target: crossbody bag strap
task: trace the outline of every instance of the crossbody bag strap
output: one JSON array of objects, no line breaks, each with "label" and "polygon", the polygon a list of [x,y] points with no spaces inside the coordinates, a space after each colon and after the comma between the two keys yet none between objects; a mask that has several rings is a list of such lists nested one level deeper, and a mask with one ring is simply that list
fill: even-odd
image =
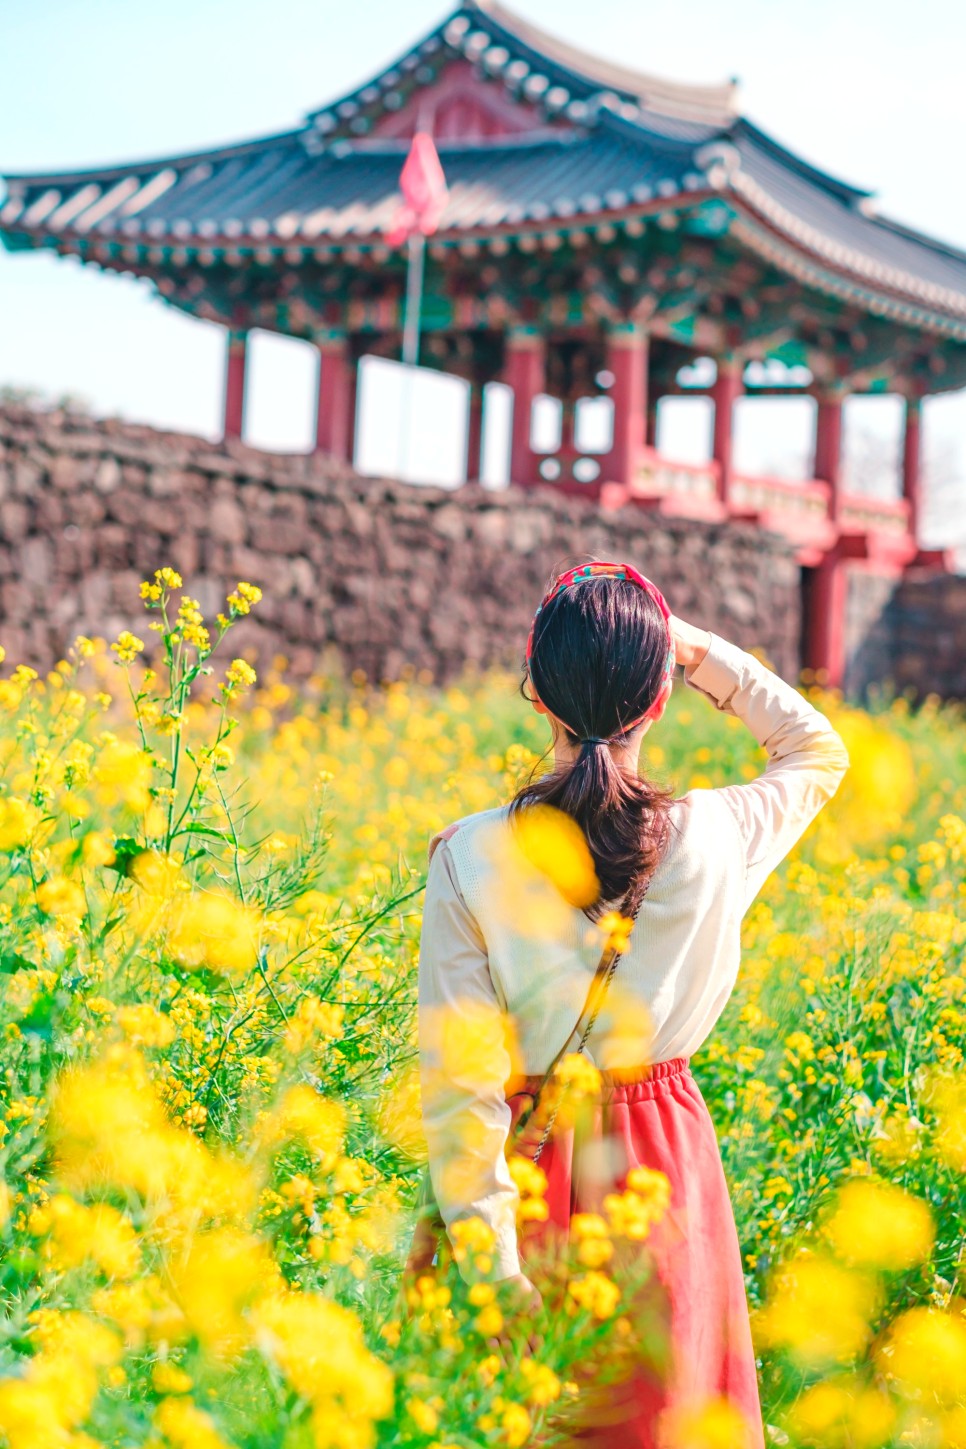
[{"label": "crossbody bag strap", "polygon": [[[570,1043],[586,1018],[586,1024],[581,1032],[575,1054],[582,1054],[602,1006],[622,953],[609,943],[604,949],[590,985],[585,1003],[574,1027],[552,1060],[533,1095],[529,1108],[517,1119],[511,1140],[516,1140],[531,1119],[539,1103],[541,1095],[560,1062],[566,1054]],[[560,1105],[559,1100],[545,1127],[532,1159],[536,1163],[542,1154],[551,1133]],[[650,883],[649,878],[631,918],[635,922]]]}]

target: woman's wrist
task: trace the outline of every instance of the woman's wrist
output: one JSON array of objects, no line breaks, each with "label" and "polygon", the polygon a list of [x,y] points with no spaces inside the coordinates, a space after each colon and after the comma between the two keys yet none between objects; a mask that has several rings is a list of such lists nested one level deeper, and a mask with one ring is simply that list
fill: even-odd
[{"label": "woman's wrist", "polygon": [[686,669],[695,666],[704,659],[710,648],[712,638],[710,630],[702,629],[672,615],[670,621],[675,651],[676,662]]}]

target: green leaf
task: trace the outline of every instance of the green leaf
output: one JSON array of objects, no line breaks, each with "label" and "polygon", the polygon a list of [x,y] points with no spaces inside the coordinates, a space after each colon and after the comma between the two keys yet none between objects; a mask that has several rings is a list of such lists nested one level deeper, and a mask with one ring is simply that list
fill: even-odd
[{"label": "green leaf", "polygon": [[131,864],[136,857],[143,853],[144,849],[143,844],[133,837],[115,837],[113,844],[116,859],[110,868],[116,871],[120,876],[129,877]]},{"label": "green leaf", "polygon": [[219,840],[225,843],[231,843],[231,837],[224,832],[216,828],[193,822],[182,827],[174,835],[179,835],[184,833],[208,836]]}]

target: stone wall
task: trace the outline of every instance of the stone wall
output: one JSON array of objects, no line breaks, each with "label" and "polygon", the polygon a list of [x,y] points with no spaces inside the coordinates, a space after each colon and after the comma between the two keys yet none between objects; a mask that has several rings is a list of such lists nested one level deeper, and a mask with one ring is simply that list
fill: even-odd
[{"label": "stone wall", "polygon": [[240,578],[259,584],[266,595],[256,614],[238,628],[236,648],[262,663],[281,651],[298,677],[335,658],[375,679],[395,678],[408,664],[444,680],[468,667],[519,664],[530,619],[552,569],[590,555],[628,557],[661,584],[675,612],[749,647],[759,646],[778,670],[794,679],[799,667],[800,613],[799,570],[786,543],[750,526],[671,521],[635,508],[609,512],[546,489],[493,491],[470,485],[455,492],[362,478],[325,459],[262,454],[235,444],[223,450],[196,438],[115,422],[9,406],[0,410],[0,637],[9,659],[49,668],[78,632],[111,637],[143,620],[138,583],[164,563],[177,568],[210,615]]},{"label": "stone wall", "polygon": [[[911,571],[897,584],[877,586],[872,579],[851,583],[858,594],[865,596],[867,626],[861,637],[856,636],[848,683],[854,693],[865,693],[872,686],[907,694],[920,700],[931,692],[943,698],[966,701],[966,575]],[[870,593],[879,595],[874,608],[867,607]]]}]

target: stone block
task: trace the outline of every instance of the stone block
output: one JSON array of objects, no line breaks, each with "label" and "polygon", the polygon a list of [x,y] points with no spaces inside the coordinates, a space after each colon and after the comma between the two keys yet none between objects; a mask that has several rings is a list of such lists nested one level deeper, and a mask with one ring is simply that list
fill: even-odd
[{"label": "stone block", "polygon": [[29,507],[23,500],[9,498],[0,502],[0,539],[7,543],[19,543],[26,535],[29,525]]},{"label": "stone block", "polygon": [[94,480],[94,487],[102,495],[111,493],[121,485],[121,469],[117,459],[111,456],[106,456],[100,461],[95,469]]},{"label": "stone block", "polygon": [[[207,512],[207,530],[215,540],[231,544],[245,543],[248,532],[244,513],[235,498],[222,495],[214,498]],[[228,482],[221,478],[218,483]]]}]

